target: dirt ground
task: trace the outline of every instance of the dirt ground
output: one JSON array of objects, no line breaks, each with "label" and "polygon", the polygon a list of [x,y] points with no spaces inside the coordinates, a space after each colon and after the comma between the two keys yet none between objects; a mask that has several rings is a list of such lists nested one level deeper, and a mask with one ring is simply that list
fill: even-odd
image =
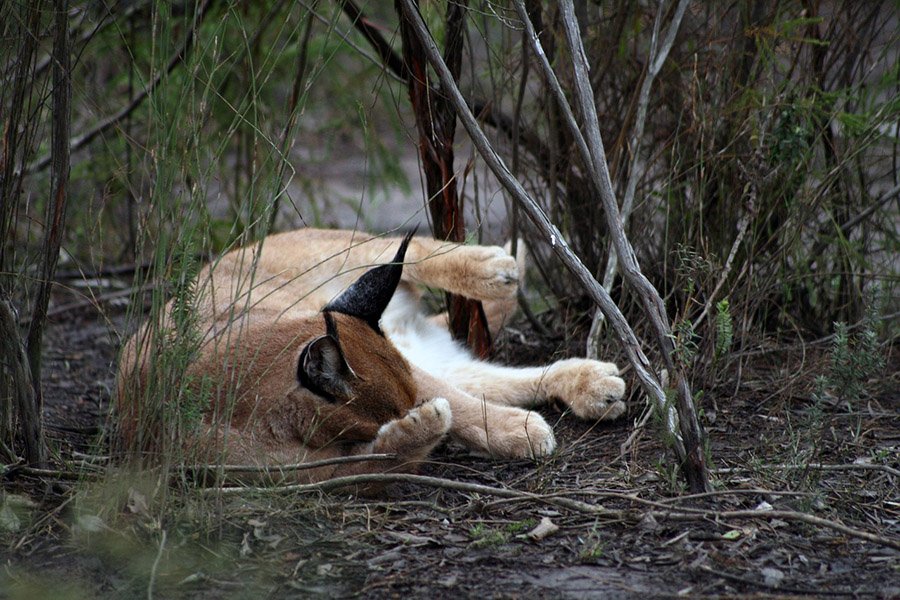
[{"label": "dirt ground", "polygon": [[[632,375],[625,372],[631,395],[628,417],[613,423],[586,423],[551,407],[541,412],[555,427],[560,450],[546,461],[497,462],[472,456],[453,444],[442,445],[421,474],[446,480],[530,493],[530,497],[506,498],[488,491],[403,483],[391,485],[384,498],[363,499],[344,494],[292,494],[269,492],[205,496],[198,490],[148,488],[143,481],[90,466],[108,450],[99,439],[106,430],[115,356],[126,323],[124,301],[115,295],[122,282],[103,280],[95,291],[104,298],[101,312],[83,302],[84,290],[56,295],[45,357],[45,419],[58,473],[37,473],[8,468],[2,481],[6,496],[0,516],[0,598],[354,597],[613,598],[648,597],[900,597],[900,405],[896,356],[892,356],[890,376],[857,406],[812,404],[810,374],[823,368],[826,345],[751,353],[721,386],[702,391],[703,421],[709,433],[715,492],[699,497],[684,494],[650,420],[623,456],[620,449],[641,418],[644,406]],[[578,339],[539,339],[523,321],[501,339],[499,359],[516,364],[534,364],[578,352]],[[795,518],[798,512],[851,528],[851,533]],[[556,528],[544,538],[534,533],[541,521]],[[865,541],[853,532],[871,533],[882,540]]]}]

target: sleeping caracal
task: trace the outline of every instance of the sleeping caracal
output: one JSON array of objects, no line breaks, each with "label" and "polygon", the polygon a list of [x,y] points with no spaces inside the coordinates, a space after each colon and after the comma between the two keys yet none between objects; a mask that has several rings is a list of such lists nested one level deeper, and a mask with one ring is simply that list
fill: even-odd
[{"label": "sleeping caracal", "polygon": [[[540,415],[526,409],[554,398],[563,401],[579,418],[612,420],[624,413],[624,385],[614,364],[582,359],[561,360],[546,367],[513,368],[480,361],[451,339],[444,316],[427,316],[419,309],[418,283],[481,300],[493,331],[514,308],[520,265],[503,248],[454,244],[423,237],[376,238],[354,231],[303,229],[267,237],[263,244],[232,251],[199,272],[191,308],[202,339],[186,370],[187,379],[212,381],[209,405],[198,429],[178,442],[204,451],[209,460],[273,466],[347,455],[377,453],[396,454],[397,460],[357,462],[299,471],[294,478],[310,481],[363,472],[414,469],[447,434],[474,451],[500,458],[542,457],[554,452],[556,444],[551,428]],[[152,328],[146,325],[128,341],[120,361],[118,405],[123,437],[129,447],[149,451],[158,446],[158,421],[142,399],[155,353]],[[174,330],[171,301],[160,320],[162,331]]]}]

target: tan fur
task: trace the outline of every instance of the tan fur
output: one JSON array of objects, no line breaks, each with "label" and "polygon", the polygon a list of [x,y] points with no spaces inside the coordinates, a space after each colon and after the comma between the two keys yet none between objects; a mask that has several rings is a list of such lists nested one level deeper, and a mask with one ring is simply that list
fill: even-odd
[{"label": "tan fur", "polygon": [[[300,386],[296,372],[302,350],[326,330],[321,309],[372,266],[390,261],[399,244],[396,238],[376,238],[358,232],[306,229],[269,236],[263,244],[230,252],[200,272],[193,304],[202,344],[186,370],[191,386],[204,379],[212,383],[211,402],[199,430],[177,441],[209,460],[266,465],[297,463],[335,456],[384,452],[399,455],[395,462],[363,462],[299,472],[299,479],[316,480],[352,473],[415,468],[447,433],[475,451],[499,457],[544,456],[556,448],[551,428],[538,414],[524,409],[552,399],[562,400],[582,418],[616,418],[624,412],[624,386],[614,365],[575,358],[549,366],[515,369],[473,360],[461,363],[447,380],[406,361],[392,341],[404,336],[403,314],[391,316],[393,327],[384,338],[356,317],[340,314],[335,319],[340,344],[350,369],[348,396],[335,404]],[[497,329],[514,308],[521,264],[500,247],[463,246],[416,236],[409,245],[395,302],[403,310],[418,297],[414,284],[422,284],[485,301],[491,329]],[[171,302],[154,328],[147,324],[130,339],[123,351],[118,382],[121,429],[126,446],[146,452],[158,450],[164,445],[158,415],[151,415],[147,397],[154,362],[175,324]],[[409,327],[423,326],[411,319]]]}]

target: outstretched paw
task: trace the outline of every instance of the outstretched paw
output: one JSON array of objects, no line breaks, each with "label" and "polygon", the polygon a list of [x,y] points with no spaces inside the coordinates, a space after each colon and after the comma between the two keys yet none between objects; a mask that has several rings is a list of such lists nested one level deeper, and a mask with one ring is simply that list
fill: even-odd
[{"label": "outstretched paw", "polygon": [[625,382],[617,376],[618,370],[614,364],[584,359],[568,359],[553,365],[545,383],[547,387],[547,395],[559,399],[569,406],[578,417],[591,420],[613,420],[624,414],[626,406],[622,399],[625,393]]}]

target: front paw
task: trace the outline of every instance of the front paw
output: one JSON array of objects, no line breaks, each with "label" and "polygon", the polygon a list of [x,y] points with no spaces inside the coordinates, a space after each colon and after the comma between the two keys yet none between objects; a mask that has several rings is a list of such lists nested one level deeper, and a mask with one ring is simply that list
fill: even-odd
[{"label": "front paw", "polygon": [[622,399],[625,393],[625,382],[617,376],[618,370],[614,364],[584,359],[569,359],[553,364],[545,382],[547,395],[560,400],[569,406],[579,418],[591,420],[613,420],[624,414],[626,406]]},{"label": "front paw", "polygon": [[450,429],[452,422],[452,416],[449,402],[443,398],[436,398],[426,402],[411,410],[403,417],[389,422],[383,425],[378,432],[379,445],[390,451],[400,453],[422,448],[430,448],[438,444]]}]

